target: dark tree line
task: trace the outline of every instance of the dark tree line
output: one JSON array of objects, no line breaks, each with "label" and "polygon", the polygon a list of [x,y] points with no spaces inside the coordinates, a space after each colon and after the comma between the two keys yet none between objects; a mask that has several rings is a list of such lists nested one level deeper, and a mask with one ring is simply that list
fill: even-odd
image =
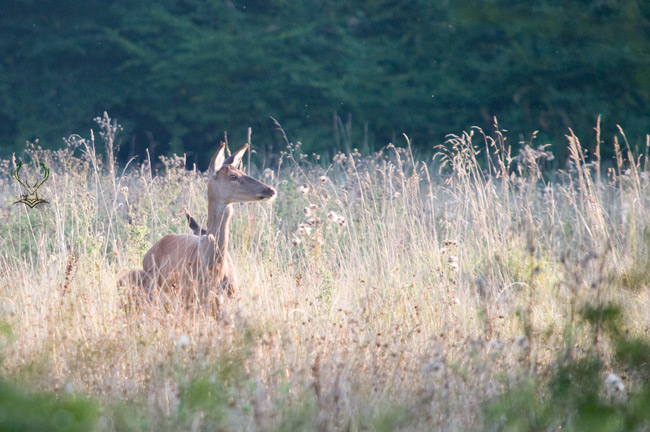
[{"label": "dark tree line", "polygon": [[600,113],[610,134],[618,123],[640,141],[650,130],[650,2],[646,0],[598,0],[521,2],[512,0],[473,0],[445,1],[416,0],[334,1],[240,0],[131,2],[125,1],[22,0],[0,2],[0,152],[4,157],[23,148],[25,140],[39,137],[41,146],[59,147],[62,137],[90,129],[92,118],[106,110],[123,124],[122,158],[156,144],[156,153],[187,152],[201,162],[227,130],[231,141],[244,142],[248,127],[253,127],[255,144],[270,148],[283,141],[270,117],[277,119],[293,142],[300,140],[308,151],[325,152],[343,146],[378,148],[406,133],[417,148],[426,150],[442,142],[446,133],[456,133],[475,124],[489,130],[494,116],[514,135],[528,138],[533,131],[540,130],[540,139],[562,146],[569,126],[582,135],[590,134]]}]

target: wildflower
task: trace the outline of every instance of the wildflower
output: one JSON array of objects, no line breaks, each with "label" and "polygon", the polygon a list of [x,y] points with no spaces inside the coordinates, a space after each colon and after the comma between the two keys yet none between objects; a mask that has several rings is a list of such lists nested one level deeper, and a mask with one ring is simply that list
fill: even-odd
[{"label": "wildflower", "polygon": [[298,232],[299,234],[309,236],[311,233],[312,228],[309,225],[305,224],[300,224],[298,227]]},{"label": "wildflower", "polygon": [[452,269],[455,270],[459,270],[459,265],[458,258],[455,256],[450,256],[447,258],[447,262]]},{"label": "wildflower", "polygon": [[625,389],[625,387],[622,379],[613,373],[609,373],[606,379],[606,384],[609,391],[613,393],[622,393]]},{"label": "wildflower", "polygon": [[317,208],[317,206],[313,204],[312,204],[302,210],[306,217],[307,217],[311,216],[314,210],[315,211]]},{"label": "wildflower", "polygon": [[321,183],[325,183],[328,179],[327,177],[323,175],[324,176],[320,176],[319,179],[319,180]]},{"label": "wildflower", "polygon": [[344,154],[340,152],[336,154],[335,154],[333,158],[333,163],[336,164],[341,164],[347,160],[347,156]]},{"label": "wildflower", "polygon": [[297,188],[299,193],[300,192],[302,195],[306,195],[308,194],[310,189],[308,185],[304,184]]},{"label": "wildflower", "polygon": [[180,335],[176,341],[176,347],[180,349],[186,349],[189,345],[189,338],[187,334],[184,333]]},{"label": "wildflower", "polygon": [[318,225],[322,223],[322,221],[320,218],[316,217],[307,217],[305,221],[308,225]]},{"label": "wildflower", "polygon": [[16,310],[15,306],[13,302],[7,301],[7,302],[1,305],[0,308],[0,315],[7,315],[12,316],[16,314]]},{"label": "wildflower", "polygon": [[128,194],[129,189],[128,186],[124,186],[120,188],[120,192],[125,195]]},{"label": "wildflower", "polygon": [[328,220],[339,225],[339,226],[343,226],[345,223],[345,219],[340,215],[333,211],[330,211],[327,216]]}]

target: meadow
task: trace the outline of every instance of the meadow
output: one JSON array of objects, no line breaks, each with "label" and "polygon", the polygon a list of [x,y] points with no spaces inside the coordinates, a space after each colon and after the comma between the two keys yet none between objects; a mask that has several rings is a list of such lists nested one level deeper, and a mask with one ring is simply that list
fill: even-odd
[{"label": "meadow", "polygon": [[[642,148],[630,148],[622,130],[614,137],[598,137],[587,145],[567,130],[568,164],[550,171],[552,155],[533,139],[514,155],[505,131],[488,135],[477,129],[450,137],[432,160],[416,160],[407,137],[373,154],[338,153],[328,162],[301,153],[301,145],[292,143],[270,163],[246,167],[252,176],[277,189],[279,197],[270,203],[236,205],[230,246],[242,286],[218,321],[206,308],[154,303],[129,311],[123,307],[130,294],[116,287],[119,277],[140,265],[146,250],[167,232],[190,233],[182,209],[187,208],[204,226],[207,213],[205,174],[186,164],[183,156],[162,157],[160,169],[145,156],[121,167],[112,159],[119,127],[106,117],[98,120],[97,137],[72,136],[59,151],[44,150],[32,143],[22,175],[32,183],[43,173],[36,166],[42,160],[52,171],[38,195],[49,202],[32,209],[14,202],[25,191],[9,176],[17,161],[0,161],[0,242],[0,311],[1,335],[0,424],[2,430],[192,431],[233,430],[378,430],[650,430],[650,400],[650,141]],[[614,160],[600,160],[600,145],[614,146]],[[95,140],[103,140],[108,151],[97,154]]]}]

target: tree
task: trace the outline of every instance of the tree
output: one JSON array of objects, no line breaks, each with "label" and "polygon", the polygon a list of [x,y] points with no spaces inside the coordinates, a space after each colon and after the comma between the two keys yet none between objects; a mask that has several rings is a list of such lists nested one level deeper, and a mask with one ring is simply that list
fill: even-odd
[{"label": "tree", "polygon": [[650,101],[650,9],[640,0],[584,0],[568,3],[552,0],[524,3],[507,0],[463,0],[459,2],[411,0],[289,2],[285,0],[223,1],[162,0],[158,2],[40,1],[0,4],[0,96],[5,103],[0,109],[0,151],[4,154],[20,149],[25,140],[40,137],[42,146],[58,146],[62,137],[89,129],[92,118],[106,110],[124,125],[128,142],[122,143],[122,158],[131,153],[143,155],[145,148],[157,143],[154,153],[187,152],[203,166],[226,130],[232,141],[244,142],[249,125],[254,130],[255,144],[269,149],[282,144],[270,117],[278,119],[292,141],[302,140],[305,151],[329,151],[336,146],[337,115],[344,124],[351,118],[352,127],[348,129],[350,146],[380,147],[407,132],[416,148],[427,149],[442,142],[446,133],[456,133],[477,125],[489,130],[496,115],[504,127],[527,138],[536,129],[544,140],[563,144],[569,126],[581,135],[591,130],[601,113],[610,133],[618,122],[627,130],[629,137],[642,137],[648,127],[647,106]]}]

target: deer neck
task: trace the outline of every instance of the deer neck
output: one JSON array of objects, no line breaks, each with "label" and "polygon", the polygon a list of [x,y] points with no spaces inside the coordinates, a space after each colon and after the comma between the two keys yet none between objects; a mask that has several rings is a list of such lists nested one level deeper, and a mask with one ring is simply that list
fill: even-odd
[{"label": "deer neck", "polygon": [[229,225],[232,214],[232,205],[220,200],[216,200],[215,202],[209,202],[209,208],[207,226],[207,233],[215,236],[217,249],[222,253],[227,252],[229,233]]}]

